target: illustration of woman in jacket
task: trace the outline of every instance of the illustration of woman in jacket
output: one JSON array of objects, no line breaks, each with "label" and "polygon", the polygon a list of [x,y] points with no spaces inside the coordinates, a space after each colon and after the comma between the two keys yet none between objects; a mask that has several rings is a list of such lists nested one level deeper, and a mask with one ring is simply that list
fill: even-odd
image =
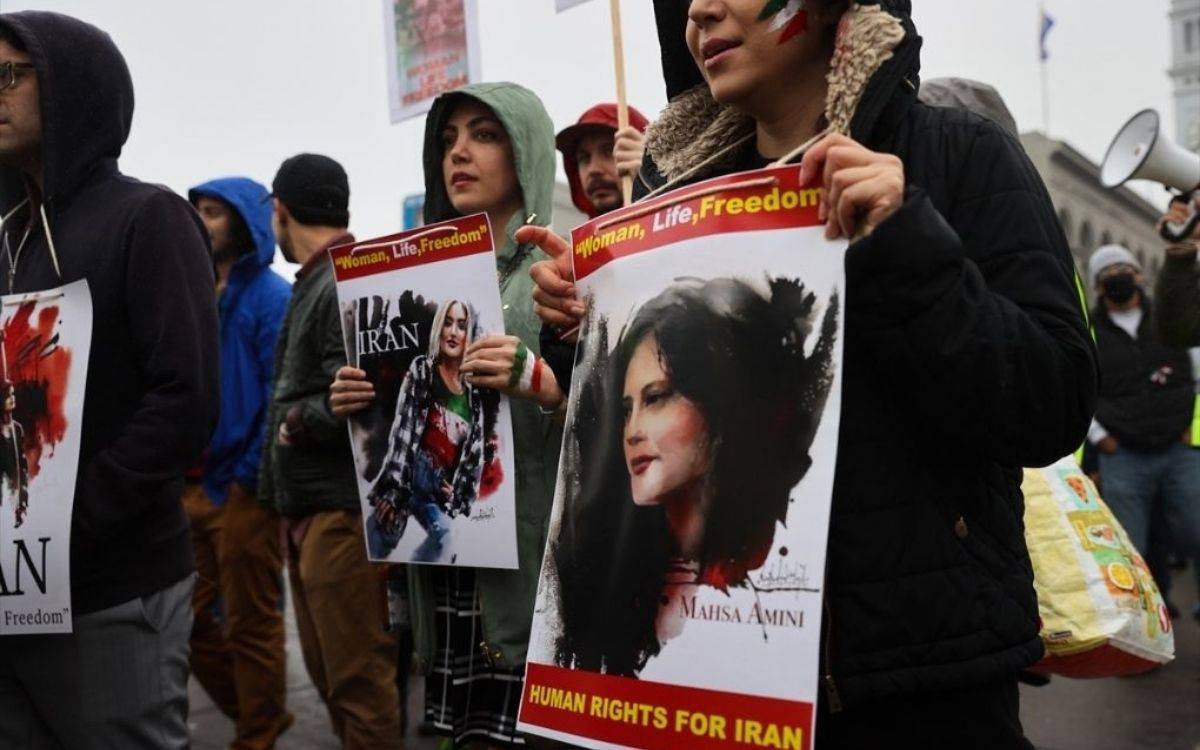
[{"label": "illustration of woman in jacket", "polygon": [[409,515],[415,517],[428,536],[413,553],[413,560],[437,563],[447,551],[451,517],[468,514],[478,495],[487,444],[481,395],[459,375],[465,349],[470,344],[473,321],[469,305],[459,300],[449,300],[440,306],[434,319],[428,352],[412,360],[402,383],[391,431],[389,451],[369,496],[373,510],[367,525],[372,558],[386,558],[404,533]]}]

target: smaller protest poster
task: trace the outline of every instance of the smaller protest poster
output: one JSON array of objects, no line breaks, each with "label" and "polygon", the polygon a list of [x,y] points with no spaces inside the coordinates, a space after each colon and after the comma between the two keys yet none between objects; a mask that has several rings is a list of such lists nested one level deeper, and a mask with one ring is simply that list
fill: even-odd
[{"label": "smaller protest poster", "polygon": [[440,94],[480,80],[479,34],[477,24],[477,0],[383,0],[389,89],[389,108],[392,123],[426,113],[433,100]]},{"label": "smaller protest poster", "polygon": [[91,296],[85,280],[64,287],[35,293],[0,297],[0,396],[4,399],[0,420],[0,636],[41,633],[70,633],[73,627],[70,582],[70,538],[92,324]]},{"label": "smaller protest poster", "polygon": [[809,750],[813,745],[826,548],[840,415],[845,241],[826,241],[818,212],[822,189],[800,184],[798,165],[726,176],[689,186],[591,221],[571,232],[576,288],[587,303],[571,390],[561,462],[533,625],[519,726],[524,731],[591,748],[689,749],[750,747]]},{"label": "smaller protest poster", "polygon": [[589,1],[590,0],[555,0],[555,6],[556,12],[560,13],[564,11]]},{"label": "smaller protest poster", "polygon": [[505,333],[490,226],[486,214],[477,214],[402,233],[340,246],[331,250],[349,364],[364,370],[376,393],[371,407],[348,420],[370,560],[496,568],[517,568],[514,461],[508,400],[496,391],[466,384],[458,371],[468,346],[486,336]]}]

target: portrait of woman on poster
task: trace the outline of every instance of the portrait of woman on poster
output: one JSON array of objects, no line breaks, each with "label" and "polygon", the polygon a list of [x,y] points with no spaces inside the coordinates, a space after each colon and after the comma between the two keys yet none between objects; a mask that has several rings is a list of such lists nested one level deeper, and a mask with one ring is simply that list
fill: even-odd
[{"label": "portrait of woman on poster", "polygon": [[402,538],[409,516],[415,517],[428,536],[413,553],[413,561],[440,562],[446,550],[451,518],[461,514],[468,514],[478,495],[483,470],[490,457],[481,395],[459,374],[464,352],[471,342],[473,321],[469,305],[457,299],[441,303],[433,321],[428,352],[413,359],[401,385],[386,458],[368,497],[373,510],[367,522],[368,540],[372,557],[385,558]]},{"label": "portrait of woman on poster", "polygon": [[682,624],[666,604],[679,589],[709,586],[721,589],[751,585],[750,573],[763,565],[773,545],[776,526],[786,522],[791,493],[812,464],[808,452],[820,423],[831,382],[838,304],[836,293],[827,300],[817,326],[817,297],[796,280],[772,279],[765,294],[741,279],[678,281],[640,308],[609,355],[606,320],[595,321],[597,358],[582,389],[573,432],[577,481],[569,491],[558,543],[554,550],[563,634],[557,645],[561,665],[634,676]]}]

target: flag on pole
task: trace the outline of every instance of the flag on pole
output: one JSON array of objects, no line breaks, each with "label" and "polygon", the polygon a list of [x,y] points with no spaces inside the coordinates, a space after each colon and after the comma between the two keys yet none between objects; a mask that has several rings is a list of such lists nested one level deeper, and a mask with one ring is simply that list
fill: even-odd
[{"label": "flag on pole", "polygon": [[1049,57],[1049,52],[1046,46],[1046,41],[1051,30],[1055,24],[1055,20],[1046,12],[1044,8],[1040,8],[1040,14],[1041,18],[1040,23],[1040,59],[1045,62]]}]

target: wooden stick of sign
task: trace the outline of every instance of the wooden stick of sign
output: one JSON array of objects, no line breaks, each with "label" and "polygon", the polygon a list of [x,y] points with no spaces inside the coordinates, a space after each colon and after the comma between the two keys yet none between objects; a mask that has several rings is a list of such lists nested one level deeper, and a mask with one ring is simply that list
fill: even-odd
[{"label": "wooden stick of sign", "polygon": [[[628,107],[626,93],[622,29],[620,11],[620,0],[609,0],[611,17],[611,30],[612,34],[618,109],[618,129],[625,129],[629,124]],[[632,200],[632,176],[625,175],[621,177],[621,185],[624,205],[630,204]]]}]

